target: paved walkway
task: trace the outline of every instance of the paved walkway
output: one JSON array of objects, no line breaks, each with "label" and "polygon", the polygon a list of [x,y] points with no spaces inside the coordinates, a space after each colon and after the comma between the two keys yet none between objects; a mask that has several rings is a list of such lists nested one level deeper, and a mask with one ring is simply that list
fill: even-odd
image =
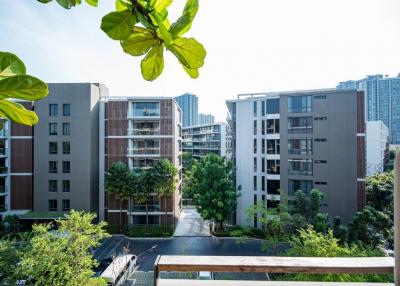
[{"label": "paved walkway", "polygon": [[208,221],[204,221],[199,214],[194,208],[184,208],[181,213],[177,226],[174,233],[174,237],[179,237],[183,236],[188,237],[199,237],[210,236],[209,223]]}]

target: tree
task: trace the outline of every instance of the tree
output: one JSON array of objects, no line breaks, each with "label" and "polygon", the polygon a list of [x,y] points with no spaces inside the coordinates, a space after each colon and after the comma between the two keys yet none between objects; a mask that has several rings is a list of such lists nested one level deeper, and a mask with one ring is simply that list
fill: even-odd
[{"label": "tree", "polygon": [[371,206],[375,209],[379,211],[387,211],[393,215],[393,200],[394,178],[394,171],[389,171],[391,172],[379,173],[375,174],[371,176],[367,177],[366,184],[366,189],[367,205]]},{"label": "tree", "polygon": [[239,194],[234,185],[233,177],[234,173],[232,162],[225,159],[214,154],[209,154],[194,164],[188,183],[187,190],[189,196],[195,204],[200,214],[204,219],[213,220],[219,224],[220,229],[223,229],[223,222],[230,218],[234,211],[235,211]]},{"label": "tree", "polygon": [[[168,7],[172,4],[173,0],[116,0],[116,11],[111,12],[103,17],[101,24],[101,28],[111,39],[119,41],[124,52],[135,57],[146,55],[141,62],[141,72],[144,79],[152,81],[159,77],[163,70],[164,66],[164,50],[170,51],[178,60],[187,74],[193,78],[198,78],[199,74],[199,70],[204,64],[204,60],[206,55],[206,51],[202,45],[194,38],[181,37],[189,31],[199,8],[199,0],[187,0],[181,16],[176,22],[172,23],[168,18]],[[56,0],[64,9],[69,9],[81,3],[81,0]],[[98,0],[85,0],[89,5],[98,6]],[[53,0],[36,0],[42,3],[48,3]]]},{"label": "tree", "polygon": [[1,240],[0,241],[0,285],[6,285],[11,283],[10,278],[14,276],[18,261],[19,261],[19,254],[17,249],[15,245],[15,242],[3,239]]},{"label": "tree", "polygon": [[44,82],[32,76],[26,74],[26,68],[22,60],[12,53],[4,52],[0,52],[0,129],[2,128],[6,119],[13,121],[20,124],[32,126],[38,122],[38,118],[35,112],[27,110],[24,106],[16,102],[9,100],[20,100],[35,101],[43,98],[48,95],[48,87]]},{"label": "tree", "polygon": [[152,174],[149,170],[142,170],[137,174],[135,174],[131,177],[135,178],[135,185],[138,184],[138,188],[135,187],[135,191],[133,193],[134,199],[136,203],[140,205],[145,204],[146,220],[146,232],[148,233],[149,222],[148,219],[149,214],[148,213],[148,205],[150,197],[150,193],[153,192],[154,188],[154,180]]},{"label": "tree", "polygon": [[295,213],[304,217],[307,218],[308,214],[306,213],[308,212],[307,207],[307,200],[305,195],[303,191],[301,190],[297,190],[295,193]]},{"label": "tree", "polygon": [[326,195],[319,190],[317,189],[312,189],[310,192],[310,200],[309,219],[313,222],[314,222],[317,215],[320,211],[321,207],[322,207],[325,196]]},{"label": "tree", "polygon": [[50,285],[59,286],[64,285],[68,286],[83,285],[89,282],[91,277],[94,273],[92,269],[98,264],[90,252],[90,249],[99,246],[102,239],[108,236],[104,229],[106,223],[93,224],[92,222],[96,216],[95,214],[79,212],[72,210],[65,220],[58,220],[59,227],[58,230],[50,232],[51,224],[33,226],[33,237],[31,241],[31,248],[22,255],[20,263],[17,269],[17,278],[23,278],[28,279],[30,285],[45,286]]},{"label": "tree", "polygon": [[340,217],[336,216],[333,220],[333,233],[334,235],[342,244],[347,242],[348,238],[348,227],[342,223],[342,219]]},{"label": "tree", "polygon": [[165,231],[167,231],[167,217],[168,219],[167,210],[167,198],[170,194],[174,192],[176,184],[177,169],[172,163],[169,159],[163,159],[158,162],[153,168],[153,172],[155,180],[155,189],[158,195],[159,195],[160,201],[164,198],[165,224]]},{"label": "tree", "polygon": [[106,191],[116,195],[119,199],[120,212],[119,219],[119,227],[121,232],[122,222],[122,203],[126,201],[131,197],[132,191],[130,187],[130,172],[129,168],[125,163],[121,162],[117,162],[112,164],[105,176],[105,189]]}]

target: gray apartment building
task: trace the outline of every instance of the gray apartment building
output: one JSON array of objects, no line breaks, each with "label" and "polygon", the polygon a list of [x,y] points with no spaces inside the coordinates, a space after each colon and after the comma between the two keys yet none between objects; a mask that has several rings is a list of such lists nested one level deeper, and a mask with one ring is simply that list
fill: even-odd
[{"label": "gray apartment building", "polygon": [[183,128],[182,133],[182,146],[183,152],[189,153],[195,158],[199,159],[211,153],[224,157],[230,158],[231,154],[231,140],[230,136],[229,125],[225,123],[213,123],[209,124],[187,127]]},{"label": "gray apartment building", "polygon": [[307,193],[315,187],[326,194],[325,209],[332,216],[340,216],[348,222],[355,212],[365,204],[365,141],[364,96],[362,91],[328,89],[323,90],[246,94],[239,95],[237,99],[227,101],[229,112],[228,122],[232,132],[232,156],[236,169],[236,184],[241,190],[235,220],[236,224],[257,226],[257,221],[248,219],[246,213],[247,208],[262,200],[268,208],[276,208],[280,199],[280,190],[286,191],[290,198],[299,189]]},{"label": "gray apartment building", "polygon": [[[149,207],[149,224],[156,224],[163,223],[165,211],[168,213],[168,223],[176,222],[180,214],[181,199],[182,159],[182,141],[181,111],[174,98],[158,97],[125,97],[121,98],[115,97],[103,97],[100,103],[99,140],[100,144],[99,153],[99,192],[100,218],[118,224],[120,208],[118,198],[104,191],[104,174],[112,164],[119,161],[128,165],[131,170],[147,168],[152,168],[160,159],[168,159],[172,161],[178,170],[179,176],[175,192],[166,198],[160,198],[155,192],[151,196]],[[123,205],[124,221],[134,224],[144,224],[146,220],[145,206],[132,201]],[[167,199],[167,210],[165,210],[162,200]]]},{"label": "gray apartment building", "polygon": [[198,124],[199,115],[198,110],[198,97],[195,95],[190,93],[186,93],[180,96],[174,98],[182,111],[182,126],[185,127],[196,125]]},{"label": "gray apartment building", "polygon": [[35,103],[26,102],[22,103],[25,107],[35,111],[39,117],[39,123],[33,127],[19,125],[12,122],[7,122],[5,128],[1,131],[0,144],[4,148],[0,150],[5,152],[0,157],[0,164],[4,167],[0,176],[0,216],[12,214],[21,215],[31,212],[27,218],[42,219],[43,213],[52,212],[57,218],[59,212],[66,212],[72,209],[97,212],[99,208],[98,203],[98,149],[99,97],[108,95],[108,90],[104,85],[89,83],[49,83],[49,96]]}]

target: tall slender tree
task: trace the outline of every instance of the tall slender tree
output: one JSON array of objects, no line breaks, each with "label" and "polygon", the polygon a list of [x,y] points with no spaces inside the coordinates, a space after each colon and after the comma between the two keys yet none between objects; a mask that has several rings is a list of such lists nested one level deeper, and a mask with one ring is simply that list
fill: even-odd
[{"label": "tall slender tree", "polygon": [[165,231],[167,231],[167,227],[168,223],[167,222],[168,216],[167,211],[168,213],[167,206],[167,198],[173,193],[175,189],[176,183],[177,170],[170,160],[164,159],[158,162],[154,167],[152,171],[154,175],[155,181],[155,189],[160,199],[160,203],[162,199],[164,203],[165,220],[164,223],[165,227]]},{"label": "tall slender tree", "polygon": [[119,201],[120,214],[119,215],[119,230],[122,231],[122,206],[123,202],[125,202],[129,199],[131,195],[130,180],[130,172],[129,168],[125,163],[121,162],[116,162],[110,167],[105,176],[105,189],[106,191],[116,195],[118,197]]},{"label": "tall slender tree", "polygon": [[140,205],[145,205],[146,219],[146,235],[149,230],[149,213],[148,206],[150,198],[150,194],[154,188],[153,187],[154,183],[151,172],[148,170],[141,170],[140,172],[132,174],[132,183],[134,187],[133,197],[135,202]]}]

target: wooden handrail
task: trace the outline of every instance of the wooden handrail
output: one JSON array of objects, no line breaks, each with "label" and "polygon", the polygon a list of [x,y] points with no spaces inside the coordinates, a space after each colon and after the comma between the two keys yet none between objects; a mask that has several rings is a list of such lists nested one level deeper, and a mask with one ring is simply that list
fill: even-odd
[{"label": "wooden handrail", "polygon": [[390,257],[275,257],[257,256],[253,257],[245,256],[184,256],[165,255],[158,256],[154,266],[154,286],[157,282],[159,272],[164,271],[191,272],[205,271],[216,272],[240,272],[263,273],[304,273],[323,274],[327,273],[344,274],[392,274],[394,269],[394,258]]}]

